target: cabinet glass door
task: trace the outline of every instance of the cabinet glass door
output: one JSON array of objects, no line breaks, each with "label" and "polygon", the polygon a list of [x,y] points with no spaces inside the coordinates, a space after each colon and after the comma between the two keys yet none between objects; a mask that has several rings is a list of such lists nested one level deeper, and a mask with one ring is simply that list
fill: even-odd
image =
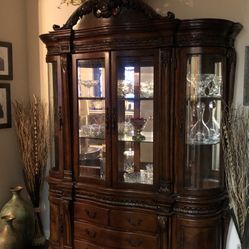
[{"label": "cabinet glass door", "polygon": [[118,57],[116,65],[116,88],[117,116],[116,120],[117,124],[117,149],[118,177],[118,181],[121,182],[131,184],[140,184],[153,185],[153,179],[153,130],[154,104],[154,64],[153,57]]},{"label": "cabinet glass door", "polygon": [[106,118],[106,87],[105,64],[105,59],[93,59],[91,60],[81,59],[77,60],[78,104],[78,111],[79,121],[78,125],[79,131],[79,176],[100,179],[105,179],[106,155],[106,134],[105,130]]},{"label": "cabinet glass door", "polygon": [[224,57],[210,54],[205,54],[203,55],[192,55],[188,57],[187,62],[186,85],[186,131],[185,135],[187,149],[186,154],[187,158],[185,168],[185,187],[200,189],[205,189],[216,188],[220,186],[220,148],[220,128],[222,112],[223,84],[224,77],[222,73],[224,65]]},{"label": "cabinet glass door", "polygon": [[51,167],[54,172],[59,171],[59,167],[62,167],[63,165],[62,159],[59,156],[61,150],[62,152],[63,142],[62,128],[58,118],[60,110],[62,105],[61,94],[61,86],[60,88],[61,81],[58,76],[58,68],[60,68],[59,57],[49,58],[48,66],[49,88],[49,116],[50,126],[49,124],[50,130],[50,147],[49,145],[50,152],[50,156],[49,158]]}]

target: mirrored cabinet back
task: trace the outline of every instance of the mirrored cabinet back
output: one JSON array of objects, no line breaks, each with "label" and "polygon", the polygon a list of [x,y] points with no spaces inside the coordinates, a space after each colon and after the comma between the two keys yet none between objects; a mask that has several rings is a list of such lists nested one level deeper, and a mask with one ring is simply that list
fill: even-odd
[{"label": "mirrored cabinet back", "polygon": [[48,177],[49,189],[51,235],[50,240],[51,249],[200,249],[225,249],[225,244],[229,218],[222,159],[221,134],[221,125],[224,107],[232,102],[236,57],[234,47],[234,41],[242,26],[229,20],[214,19],[178,20],[170,11],[167,16],[161,16],[146,4],[139,0],[100,1],[88,0],[79,7],[62,27],[54,25],[54,31],[39,36],[46,45],[49,76],[50,121],[51,138],[51,169]]}]

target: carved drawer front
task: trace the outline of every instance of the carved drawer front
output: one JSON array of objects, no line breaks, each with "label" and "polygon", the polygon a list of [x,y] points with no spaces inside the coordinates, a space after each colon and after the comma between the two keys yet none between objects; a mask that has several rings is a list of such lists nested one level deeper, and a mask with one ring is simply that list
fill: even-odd
[{"label": "carved drawer front", "polygon": [[102,246],[107,248],[130,249],[158,249],[158,236],[153,236],[133,233],[125,232],[121,232],[103,228],[88,223],[80,222],[75,221],[75,240],[86,240],[92,243],[92,244]]},{"label": "carved drawer front", "polygon": [[93,222],[99,224],[107,225],[108,223],[108,209],[100,207],[96,205],[89,204],[75,203],[74,209],[75,219],[78,220],[83,220]]},{"label": "carved drawer front", "polygon": [[74,248],[77,249],[106,249],[106,248],[94,245],[90,243],[85,241],[81,241],[75,240],[74,243]]},{"label": "carved drawer front", "polygon": [[119,210],[111,210],[110,217],[110,225],[113,227],[120,228],[125,230],[134,231],[142,231],[147,232],[156,233],[158,228],[158,223],[157,216],[153,214],[150,213],[134,212]]}]

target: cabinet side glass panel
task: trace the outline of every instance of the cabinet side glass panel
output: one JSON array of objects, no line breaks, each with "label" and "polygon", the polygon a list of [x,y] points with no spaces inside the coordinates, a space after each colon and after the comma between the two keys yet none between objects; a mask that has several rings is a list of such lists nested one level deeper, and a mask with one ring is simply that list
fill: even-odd
[{"label": "cabinet side glass panel", "polygon": [[133,183],[152,185],[153,183],[153,126],[154,104],[154,75],[153,58],[149,57],[135,58],[130,58],[120,57],[118,61],[117,78],[117,95],[118,131],[118,163],[119,181],[132,184]]},{"label": "cabinet side glass panel", "polygon": [[205,189],[218,188],[220,184],[220,130],[222,107],[221,102],[223,94],[222,61],[223,61],[221,56],[205,54],[207,55],[193,55],[188,58],[187,63],[186,86],[186,134],[186,150],[185,181],[185,187],[196,189]]},{"label": "cabinet side glass panel", "polygon": [[94,60],[78,60],[77,66],[78,86],[78,102],[79,124],[79,172],[80,176],[105,180],[106,145],[105,126],[106,122],[105,99],[105,69],[104,60],[100,59]]},{"label": "cabinet side glass panel", "polygon": [[50,148],[50,152],[49,156],[51,168],[54,170],[58,170],[59,166],[59,160],[58,155],[59,157],[59,150],[58,152],[59,146],[58,147],[59,140],[59,136],[57,133],[56,124],[55,122],[57,119],[56,115],[57,111],[56,109],[58,105],[58,101],[57,80],[57,63],[55,62],[52,62],[48,63],[48,69],[49,89],[49,110],[50,130],[50,142],[49,146]]}]

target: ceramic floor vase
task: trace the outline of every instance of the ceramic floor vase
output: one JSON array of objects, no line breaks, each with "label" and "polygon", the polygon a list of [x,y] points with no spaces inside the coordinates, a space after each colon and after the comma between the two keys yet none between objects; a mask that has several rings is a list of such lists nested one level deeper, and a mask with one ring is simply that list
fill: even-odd
[{"label": "ceramic floor vase", "polygon": [[0,217],[8,215],[14,216],[16,218],[13,222],[13,226],[15,230],[19,232],[25,245],[27,246],[31,245],[33,239],[35,226],[34,211],[32,205],[23,198],[21,194],[23,187],[19,186],[16,187],[11,189],[12,195],[11,199],[4,205],[0,213]]},{"label": "ceramic floor vase", "polygon": [[0,233],[0,248],[3,249],[25,249],[22,239],[19,234],[16,230],[13,225],[13,221],[15,220],[15,217],[11,215],[6,215],[1,217],[2,223],[2,229]]}]

